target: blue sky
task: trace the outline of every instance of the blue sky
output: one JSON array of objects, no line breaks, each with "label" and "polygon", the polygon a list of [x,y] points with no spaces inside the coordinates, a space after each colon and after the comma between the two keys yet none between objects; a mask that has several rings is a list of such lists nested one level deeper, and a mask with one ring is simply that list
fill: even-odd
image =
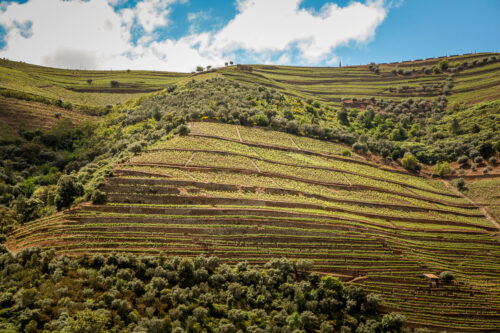
[{"label": "blue sky", "polygon": [[260,63],[317,66],[336,66],[340,60],[344,65],[365,64],[371,62],[388,62],[482,51],[500,51],[500,1],[496,0],[304,0],[241,0],[235,1],[203,0],[0,0],[0,57],[63,68],[100,69],[152,69],[178,71],[191,71],[198,65],[218,66],[229,60],[239,63]]}]

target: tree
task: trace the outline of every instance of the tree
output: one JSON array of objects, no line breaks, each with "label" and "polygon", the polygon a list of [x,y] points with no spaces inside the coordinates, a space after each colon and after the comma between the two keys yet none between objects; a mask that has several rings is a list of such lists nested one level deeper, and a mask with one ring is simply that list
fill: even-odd
[{"label": "tree", "polygon": [[438,68],[443,71],[447,70],[449,67],[449,61],[446,59],[441,60],[438,64]]},{"label": "tree", "polygon": [[419,163],[418,164],[418,159],[412,154],[408,152],[404,154],[404,156],[401,161],[404,168],[408,170],[417,171],[419,171],[421,167]]},{"label": "tree", "polygon": [[403,324],[405,323],[406,319],[406,317],[398,313],[390,313],[383,316],[381,324],[384,332],[394,332],[398,333],[402,331]]},{"label": "tree", "polygon": [[206,66],[206,70],[209,71],[212,67],[213,66],[210,65]]},{"label": "tree", "polygon": [[453,273],[449,271],[444,271],[440,273],[439,278],[442,281],[446,283],[449,283],[455,279],[455,277]]},{"label": "tree", "polygon": [[463,165],[467,163],[469,159],[468,156],[464,155],[460,156],[457,160],[457,162],[461,165]]},{"label": "tree", "polygon": [[76,197],[83,195],[84,191],[83,186],[77,179],[75,175],[65,175],[61,176],[57,184],[57,190],[55,200],[58,211],[62,209],[62,208],[69,207]]},{"label": "tree", "polygon": [[457,187],[459,190],[463,190],[465,187],[465,182],[464,178],[459,178],[457,182]]},{"label": "tree", "polygon": [[201,66],[197,66],[196,69],[197,72],[203,72],[204,70],[205,69]]},{"label": "tree", "polygon": [[444,161],[440,162],[438,162],[434,167],[433,169],[436,174],[441,177],[442,177],[450,173],[451,173],[451,168],[448,162]]},{"label": "tree", "polygon": [[330,276],[325,276],[321,278],[321,286],[325,288],[326,289],[334,291],[339,292],[343,289],[343,286],[341,282],[338,278]]},{"label": "tree", "polygon": [[15,212],[9,208],[5,207],[0,207],[0,234],[5,232],[7,227],[8,228],[16,223],[15,214]]},{"label": "tree", "polygon": [[225,62],[225,66],[228,66],[228,62]]},{"label": "tree", "polygon": [[93,81],[92,79],[88,79],[86,80],[87,84],[91,85]]},{"label": "tree", "polygon": [[110,81],[110,83],[111,87],[115,88],[119,87],[119,82],[115,80],[114,80]]},{"label": "tree", "polygon": [[230,61],[230,65],[233,65],[234,64],[233,61]]}]

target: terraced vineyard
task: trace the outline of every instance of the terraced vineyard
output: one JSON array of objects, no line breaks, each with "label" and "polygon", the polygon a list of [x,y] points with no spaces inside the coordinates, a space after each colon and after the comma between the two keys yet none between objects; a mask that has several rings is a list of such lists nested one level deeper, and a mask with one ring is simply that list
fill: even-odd
[{"label": "terraced vineyard", "polygon": [[[366,290],[383,295],[385,311],[400,311],[408,317],[410,325],[422,325],[452,331],[495,331],[500,325],[500,238],[496,226],[486,219],[480,209],[438,180],[423,178],[368,162],[358,155],[341,156],[342,146],[264,129],[202,122],[190,123],[190,136],[178,136],[165,141],[115,167],[114,177],[108,178],[101,189],[107,196],[107,203],[96,205],[85,203],[76,208],[26,224],[15,231],[6,244],[13,253],[32,246],[55,249],[59,254],[72,254],[120,252],[196,256],[202,253],[217,256],[228,262],[245,261],[260,264],[273,257],[307,258],[313,261],[317,270],[363,286]],[[454,283],[431,288],[422,273],[438,274],[446,270],[454,272],[457,278]]]},{"label": "terraced vineyard", "polygon": [[[454,71],[453,84],[449,98],[450,102],[457,102],[476,103],[480,101],[494,100],[500,98],[499,87],[500,62],[483,63],[483,58],[498,57],[498,53],[480,53],[428,59],[377,65],[379,73],[371,72],[368,65],[340,67],[304,67],[257,65],[233,67],[226,68],[220,71],[225,77],[243,82],[256,83],[276,89],[285,93],[303,98],[311,98],[331,103],[337,106],[341,105],[342,99],[347,99],[348,104],[356,107],[370,105],[370,99],[373,98],[397,101],[409,97],[428,99],[435,98],[443,93],[443,85],[451,72],[443,72],[435,74],[431,71],[432,67],[438,64],[440,60],[447,59],[452,66],[457,63],[468,66],[458,71]],[[353,97],[357,98],[356,103],[351,102]]]}]

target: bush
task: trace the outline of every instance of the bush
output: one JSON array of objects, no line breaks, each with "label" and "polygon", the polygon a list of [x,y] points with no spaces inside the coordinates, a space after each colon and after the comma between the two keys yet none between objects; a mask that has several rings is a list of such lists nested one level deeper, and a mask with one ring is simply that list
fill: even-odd
[{"label": "bush", "polygon": [[459,178],[457,182],[457,187],[459,190],[463,190],[465,187],[465,182],[464,178]]},{"label": "bush", "polygon": [[361,142],[357,142],[353,144],[352,147],[355,152],[362,153],[366,153],[368,149],[366,144],[360,143]]},{"label": "bush", "polygon": [[446,283],[448,283],[454,280],[455,278],[454,274],[452,272],[448,271],[444,271],[440,273],[439,278],[442,281]]},{"label": "bush", "polygon": [[87,84],[91,85],[93,80],[92,79],[88,79],[86,80]]},{"label": "bush", "polygon": [[442,177],[451,173],[451,168],[448,162],[444,161],[442,162],[440,162],[435,165],[433,171],[440,177]]},{"label": "bush", "polygon": [[464,155],[460,156],[457,160],[457,162],[461,165],[462,165],[467,163],[469,159],[466,155]]},{"label": "bush", "polygon": [[348,149],[344,149],[344,151],[343,149],[341,153],[342,155],[343,156],[347,156],[345,157],[351,156],[351,151]]},{"label": "bush", "polygon": [[180,135],[186,135],[190,133],[190,129],[186,124],[182,124],[177,127],[175,132]]},{"label": "bush", "polygon": [[115,88],[119,87],[119,82],[115,80],[114,80],[110,81],[110,83],[111,87]]},{"label": "bush", "polygon": [[494,165],[496,165],[498,161],[497,157],[493,156],[489,158],[489,164]]},{"label": "bush", "polygon": [[258,113],[252,117],[252,121],[257,125],[260,126],[266,126],[269,124],[269,120],[268,119],[264,114],[260,113]]},{"label": "bush", "polygon": [[93,204],[102,204],[106,203],[107,198],[105,193],[99,190],[95,190],[92,194],[91,199]]},{"label": "bush", "polygon": [[443,71],[447,70],[449,67],[449,61],[446,59],[442,59],[444,60],[441,60],[438,64],[439,69]]},{"label": "bush", "polygon": [[481,164],[484,160],[485,159],[481,156],[477,156],[474,158],[474,162],[478,164]]},{"label": "bush", "polygon": [[133,143],[128,146],[128,150],[133,153],[136,154],[142,151],[142,147],[140,143],[138,142],[134,142],[136,143]]},{"label": "bush", "polygon": [[408,170],[417,171],[419,171],[421,168],[420,164],[418,163],[418,159],[412,154],[408,152],[407,151],[401,161],[404,168]]},{"label": "bush", "polygon": [[296,134],[298,131],[299,126],[297,121],[295,120],[291,120],[293,121],[288,121],[285,128],[288,133]]}]

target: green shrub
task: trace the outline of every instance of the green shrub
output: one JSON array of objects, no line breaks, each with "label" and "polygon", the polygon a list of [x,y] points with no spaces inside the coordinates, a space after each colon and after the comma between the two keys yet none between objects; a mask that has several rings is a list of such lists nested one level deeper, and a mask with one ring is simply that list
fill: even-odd
[{"label": "green shrub", "polygon": [[451,173],[451,168],[449,163],[445,161],[443,161],[436,164],[433,169],[436,174],[441,177],[442,177]]},{"label": "green shrub", "polygon": [[262,113],[258,113],[252,117],[252,120],[256,125],[261,126],[266,126],[269,124],[269,120],[268,120],[267,116],[266,116]]},{"label": "green shrub", "polygon": [[464,155],[460,156],[457,160],[457,162],[461,165],[462,165],[467,163],[469,159],[466,155]]},{"label": "green shrub", "polygon": [[412,154],[408,152],[404,154],[404,156],[401,161],[403,166],[405,169],[415,171],[419,171],[421,167],[419,163],[417,158]]},{"label": "green shrub", "polygon": [[361,153],[366,153],[368,149],[367,145],[363,143],[357,142],[352,145],[352,149],[356,152]]},{"label": "green shrub", "polygon": [[343,149],[341,153],[342,155],[343,156],[347,156],[345,157],[351,156],[351,151],[348,149],[344,149],[344,151]]},{"label": "green shrub", "polygon": [[137,154],[142,151],[142,147],[140,143],[138,142],[134,142],[136,143],[133,143],[128,146],[128,150],[133,153],[136,154]]},{"label": "green shrub", "polygon": [[93,204],[102,204],[106,203],[107,199],[106,195],[105,193],[97,189],[92,193],[91,198]]},{"label": "green shrub", "polygon": [[443,71],[447,70],[449,67],[449,61],[446,59],[442,59],[444,60],[441,60],[438,64],[439,69]]},{"label": "green shrub", "polygon": [[115,88],[119,87],[119,82],[115,80],[111,80],[110,83],[111,87]]},{"label": "green shrub", "polygon": [[176,128],[175,132],[180,135],[186,135],[190,133],[190,128],[185,124],[181,124]]},{"label": "green shrub", "polygon": [[489,158],[489,164],[494,165],[496,165],[498,161],[497,157],[493,156]]},{"label": "green shrub", "polygon": [[444,271],[440,273],[439,278],[442,281],[446,283],[448,283],[454,280],[455,279],[455,275],[452,272],[448,271]]},{"label": "green shrub", "polygon": [[465,188],[465,182],[464,178],[459,178],[457,182],[457,187],[460,191],[461,190]]}]

